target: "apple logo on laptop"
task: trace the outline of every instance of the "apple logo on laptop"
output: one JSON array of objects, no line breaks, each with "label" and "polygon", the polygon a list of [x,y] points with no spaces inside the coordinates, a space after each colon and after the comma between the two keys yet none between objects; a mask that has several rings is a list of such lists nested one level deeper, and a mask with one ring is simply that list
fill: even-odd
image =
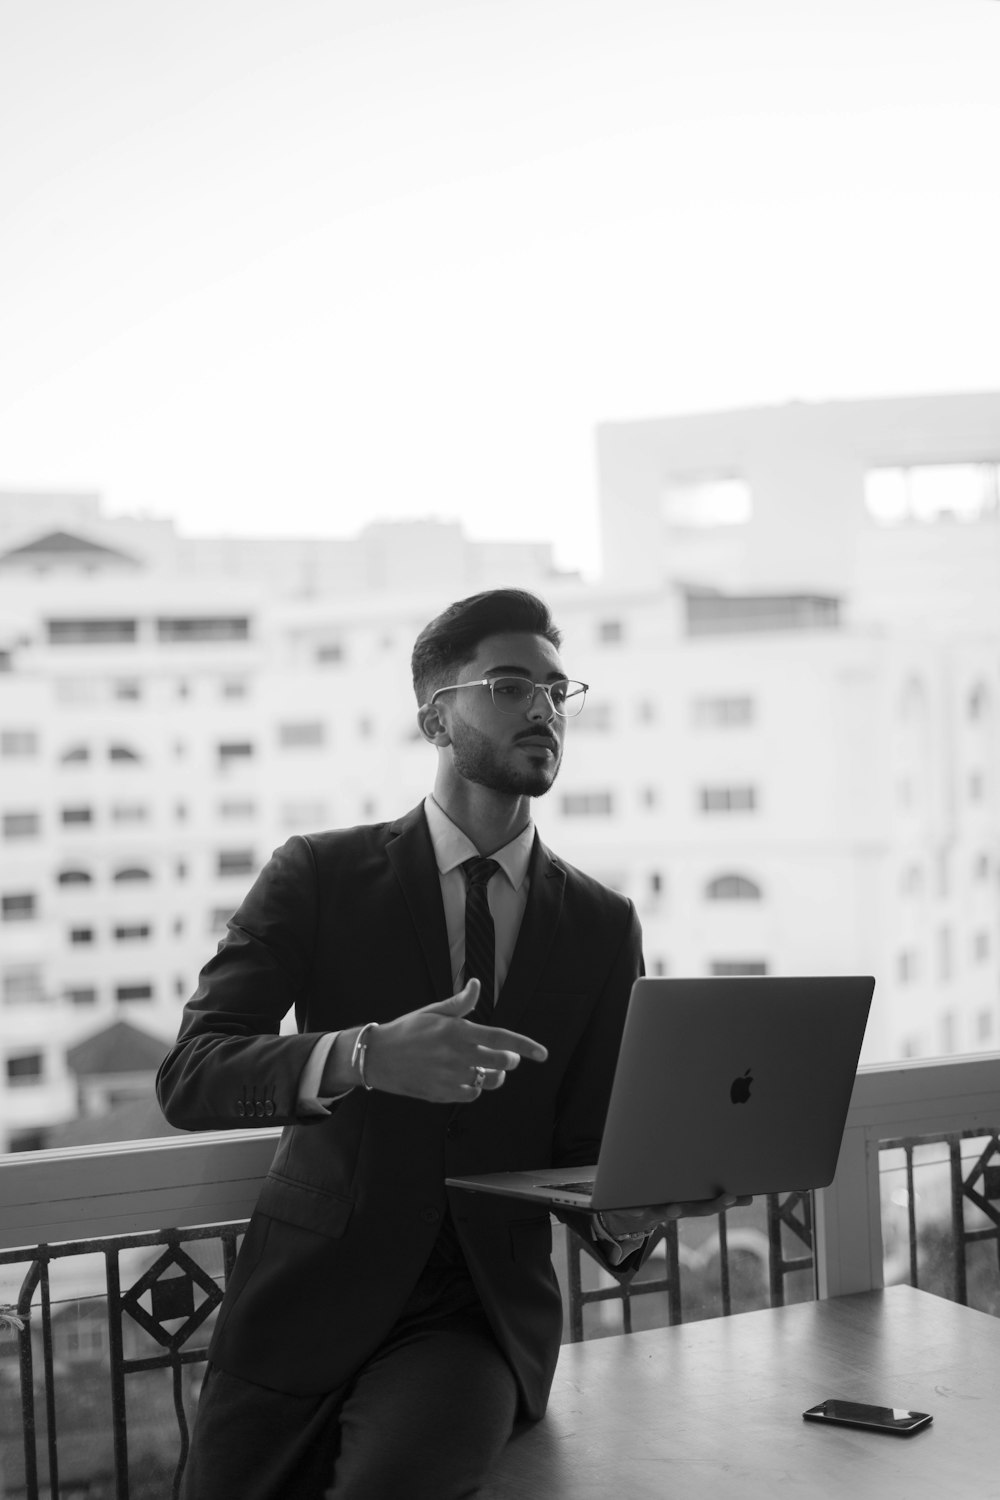
[{"label": "apple logo on laptop", "polygon": [[749,1100],[753,1077],[749,1067],[742,1076],[735,1079],[732,1083],[730,1091],[730,1098],[733,1103],[745,1103]]}]

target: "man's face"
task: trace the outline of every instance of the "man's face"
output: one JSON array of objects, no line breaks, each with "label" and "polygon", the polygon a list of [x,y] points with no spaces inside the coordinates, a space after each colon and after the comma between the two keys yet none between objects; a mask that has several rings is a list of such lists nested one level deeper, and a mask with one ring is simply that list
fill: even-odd
[{"label": "man's face", "polygon": [[[536,692],[529,707],[517,713],[506,713],[495,705],[488,687],[468,687],[442,694],[437,701],[447,716],[455,770],[465,779],[495,791],[513,795],[543,796],[556,779],[561,760],[566,720],[555,714],[545,693]],[[520,676],[536,683],[551,683],[567,677],[556,648],[543,637],[525,633],[505,633],[486,638],[455,680],[462,683],[500,676]]]}]

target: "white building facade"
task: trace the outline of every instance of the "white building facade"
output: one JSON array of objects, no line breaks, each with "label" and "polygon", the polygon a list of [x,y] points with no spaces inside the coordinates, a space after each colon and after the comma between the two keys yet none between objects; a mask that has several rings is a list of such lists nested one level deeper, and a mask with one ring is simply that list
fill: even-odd
[{"label": "white building facade", "polygon": [[[259,867],[289,833],[391,818],[418,802],[433,780],[434,753],[417,737],[408,659],[415,634],[451,598],[506,581],[547,596],[563,632],[566,670],[592,684],[585,714],[568,725],[565,765],[552,792],[535,805],[539,830],[556,852],[630,895],[640,911],[649,973],[874,973],[877,983],[866,1061],[996,1048],[1000,997],[1000,633],[990,617],[989,557],[999,528],[988,513],[959,528],[943,520],[941,535],[979,553],[982,607],[941,584],[956,608],[916,615],[910,578],[934,551],[903,524],[893,571],[892,531],[877,534],[879,587],[821,588],[805,577],[796,589],[724,572],[737,531],[692,536],[687,576],[621,577],[591,587],[552,574],[546,552],[502,555],[477,573],[457,567],[416,594],[393,588],[315,593],[269,579],[185,576],[162,560],[121,562],[121,534],[76,521],[83,546],[32,547],[22,527],[0,565],[0,1146],[43,1145],[46,1128],[74,1118],[82,1106],[67,1052],[118,1018],[170,1042],[198,973]],[[607,527],[613,522],[619,491],[605,497]]]}]

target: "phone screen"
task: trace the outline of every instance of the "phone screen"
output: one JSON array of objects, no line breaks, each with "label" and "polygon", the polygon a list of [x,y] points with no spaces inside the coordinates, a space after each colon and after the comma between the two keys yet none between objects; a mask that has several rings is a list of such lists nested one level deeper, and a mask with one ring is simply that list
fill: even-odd
[{"label": "phone screen", "polygon": [[905,1409],[887,1407],[834,1399],[827,1399],[803,1413],[804,1419],[894,1433],[901,1435],[908,1435],[928,1425],[932,1420],[931,1414]]}]

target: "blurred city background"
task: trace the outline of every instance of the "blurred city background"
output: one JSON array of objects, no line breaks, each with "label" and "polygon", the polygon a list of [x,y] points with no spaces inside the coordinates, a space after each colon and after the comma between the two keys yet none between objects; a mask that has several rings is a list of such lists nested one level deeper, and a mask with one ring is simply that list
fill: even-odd
[{"label": "blurred city background", "polygon": [[435,757],[417,737],[408,658],[415,633],[449,601],[489,586],[523,585],[545,596],[563,630],[566,670],[592,684],[553,791],[535,805],[539,830],[556,852],[631,896],[643,922],[647,971],[660,975],[873,973],[878,981],[863,1061],[880,1125],[837,1173],[854,1185],[815,1217],[810,1195],[792,1192],[666,1233],[630,1299],[559,1232],[555,1253],[571,1339],[813,1297],[844,1247],[873,1246],[871,1271],[997,1312],[1000,1155],[987,1057],[1000,1049],[1000,300],[997,296],[1000,5],[990,0],[196,0],[138,6],[126,0],[0,0],[0,1159],[0,1496],[164,1496],[175,1481],[208,1333],[264,1161],[250,1132],[181,1141],[158,1114],[152,1080],[201,969],[268,854],[292,833],[395,817],[427,793]]},{"label": "blurred city background", "polygon": [[407,655],[418,628],[449,600],[485,587],[520,583],[547,596],[564,630],[567,668],[593,685],[554,792],[536,808],[540,830],[556,850],[635,899],[652,974],[873,972],[878,980],[866,1062],[994,1049],[1000,1020],[1000,499],[1000,345],[994,272],[997,7],[986,3],[738,4],[305,4],[178,3],[167,11],[54,3],[4,8],[2,200],[0,393],[0,1148],[19,1151],[162,1132],[149,1082],[201,967],[269,851],[293,832],[395,816],[426,793],[434,758],[416,736]]}]

